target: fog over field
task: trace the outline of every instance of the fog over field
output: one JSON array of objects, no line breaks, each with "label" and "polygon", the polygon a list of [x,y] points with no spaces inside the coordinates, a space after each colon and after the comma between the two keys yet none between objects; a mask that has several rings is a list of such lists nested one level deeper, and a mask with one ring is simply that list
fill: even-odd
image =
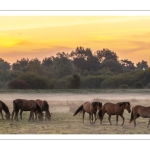
[{"label": "fog over field", "polygon": [[118,94],[120,93],[103,93],[98,94],[96,93],[81,94],[67,93],[49,93],[51,94],[43,93],[22,93],[24,94],[18,93],[1,93],[0,96],[0,100],[5,101],[11,101],[19,98],[23,99],[32,100],[38,99],[50,101],[93,101],[93,99],[99,99],[112,101],[117,100],[130,100],[134,99],[139,100],[146,100],[150,99],[150,95],[149,94],[131,93],[127,94],[129,93],[124,94],[122,93]]}]

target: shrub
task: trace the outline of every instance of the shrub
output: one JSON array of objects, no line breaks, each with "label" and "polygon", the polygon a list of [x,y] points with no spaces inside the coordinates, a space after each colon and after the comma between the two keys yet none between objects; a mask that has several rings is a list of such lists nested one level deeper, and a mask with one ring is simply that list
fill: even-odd
[{"label": "shrub", "polygon": [[143,86],[141,82],[135,82],[134,84],[134,88],[140,89],[144,87]]},{"label": "shrub", "polygon": [[119,88],[124,89],[128,89],[129,88],[128,85],[124,84],[123,84],[119,86]]},{"label": "shrub", "polygon": [[11,89],[30,89],[31,88],[30,84],[25,81],[19,80],[14,80],[8,83],[8,88]]}]

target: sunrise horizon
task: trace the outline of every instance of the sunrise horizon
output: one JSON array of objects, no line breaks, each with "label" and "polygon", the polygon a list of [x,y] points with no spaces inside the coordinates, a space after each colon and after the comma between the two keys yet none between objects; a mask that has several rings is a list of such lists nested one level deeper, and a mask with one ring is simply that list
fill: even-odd
[{"label": "sunrise horizon", "polygon": [[108,49],[116,53],[119,60],[123,59],[127,59],[131,61],[135,64],[142,60],[147,61],[150,65],[149,53],[150,55],[149,46],[150,48],[150,43],[148,39],[150,35],[150,16],[0,16],[1,23],[0,26],[0,57],[11,64],[23,58],[33,59],[36,58],[41,61],[46,57],[55,56],[57,52],[62,52],[69,53],[74,50],[78,47],[90,48],[94,52],[98,50],[102,50],[104,48]]}]

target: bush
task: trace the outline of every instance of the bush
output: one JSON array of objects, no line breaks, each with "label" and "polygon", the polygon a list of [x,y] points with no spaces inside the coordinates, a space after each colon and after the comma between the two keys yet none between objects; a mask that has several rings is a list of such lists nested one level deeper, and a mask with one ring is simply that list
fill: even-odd
[{"label": "bush", "polygon": [[8,83],[8,88],[11,89],[30,89],[31,88],[30,84],[25,81],[19,80],[14,80]]},{"label": "bush", "polygon": [[135,88],[139,89],[143,88],[143,86],[141,82],[135,82],[134,87]]},{"label": "bush", "polygon": [[24,73],[18,77],[19,79],[25,81],[30,84],[31,88],[34,89],[48,89],[49,83],[49,79],[47,77],[41,76],[35,73]]},{"label": "bush", "polygon": [[122,89],[128,89],[129,88],[128,85],[124,84],[122,85],[120,85],[119,88]]}]

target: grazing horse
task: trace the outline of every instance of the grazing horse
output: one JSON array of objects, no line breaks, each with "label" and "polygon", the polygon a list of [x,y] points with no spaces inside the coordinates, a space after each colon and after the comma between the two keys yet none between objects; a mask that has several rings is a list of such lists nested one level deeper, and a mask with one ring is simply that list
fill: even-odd
[{"label": "grazing horse", "polygon": [[[39,99],[36,100],[36,101],[41,107],[43,112],[44,110],[46,112],[45,116],[50,122],[51,120],[51,116],[52,112],[51,114],[49,110],[49,105],[47,101],[43,100],[43,101]],[[38,113],[36,110],[35,115],[36,117],[35,118],[37,119],[37,113]]]},{"label": "grazing horse", "polygon": [[[100,102],[95,102],[89,103],[91,102],[86,102],[80,106],[75,112],[73,116],[77,115],[78,113],[82,111],[83,113],[83,124],[84,122],[84,117],[86,111],[89,115],[90,123],[90,124],[93,123],[96,121],[96,115],[97,109],[100,110],[102,106],[102,103]],[[95,121],[93,122],[93,113],[95,117]]]},{"label": "grazing horse", "polygon": [[15,120],[19,121],[18,120],[18,114],[19,110],[24,111],[30,111],[30,113],[28,121],[32,120],[31,119],[31,116],[34,122],[33,112],[34,114],[36,110],[37,111],[38,111],[39,114],[38,117],[40,121],[43,121],[43,115],[42,110],[39,104],[34,100],[18,99],[17,99],[13,101],[13,106],[12,119],[13,121],[14,112],[15,114]]},{"label": "grazing horse", "polygon": [[122,120],[123,118],[122,127],[124,124],[124,120],[125,120],[123,115],[124,109],[128,110],[129,114],[131,112],[130,108],[131,106],[129,102],[120,102],[116,104],[115,104],[108,102],[104,104],[102,108],[99,112],[100,125],[101,124],[102,124],[103,117],[105,113],[107,113],[109,117],[108,118],[110,125],[112,125],[111,121],[110,118],[111,120],[111,115],[116,115],[116,125],[118,125],[118,116],[121,116]]},{"label": "grazing horse", "polygon": [[[143,106],[139,105],[137,105],[133,107],[132,110],[131,114],[131,118],[129,122],[130,124],[133,120],[134,122],[134,127],[136,127],[136,121],[135,121],[138,117],[142,116],[140,117],[146,118],[150,118],[150,111],[150,106],[148,107]],[[150,119],[149,120],[147,127],[149,127],[150,121]]]},{"label": "grazing horse", "polygon": [[2,112],[2,109],[4,111],[6,115],[5,116],[7,120],[10,120],[10,113],[8,108],[6,104],[0,100],[0,112],[3,120],[4,120]]},{"label": "grazing horse", "polygon": [[[52,112],[51,114],[49,110],[49,105],[47,101],[43,100],[45,101],[43,101],[39,99],[36,100],[36,101],[40,106],[40,107],[43,109],[41,110],[46,112],[45,117],[46,117],[45,120],[48,119],[50,122],[51,120],[51,116]],[[37,117],[38,111],[35,111],[35,120],[37,120]],[[20,113],[20,119],[22,119],[22,114],[23,110],[21,110]]]}]

